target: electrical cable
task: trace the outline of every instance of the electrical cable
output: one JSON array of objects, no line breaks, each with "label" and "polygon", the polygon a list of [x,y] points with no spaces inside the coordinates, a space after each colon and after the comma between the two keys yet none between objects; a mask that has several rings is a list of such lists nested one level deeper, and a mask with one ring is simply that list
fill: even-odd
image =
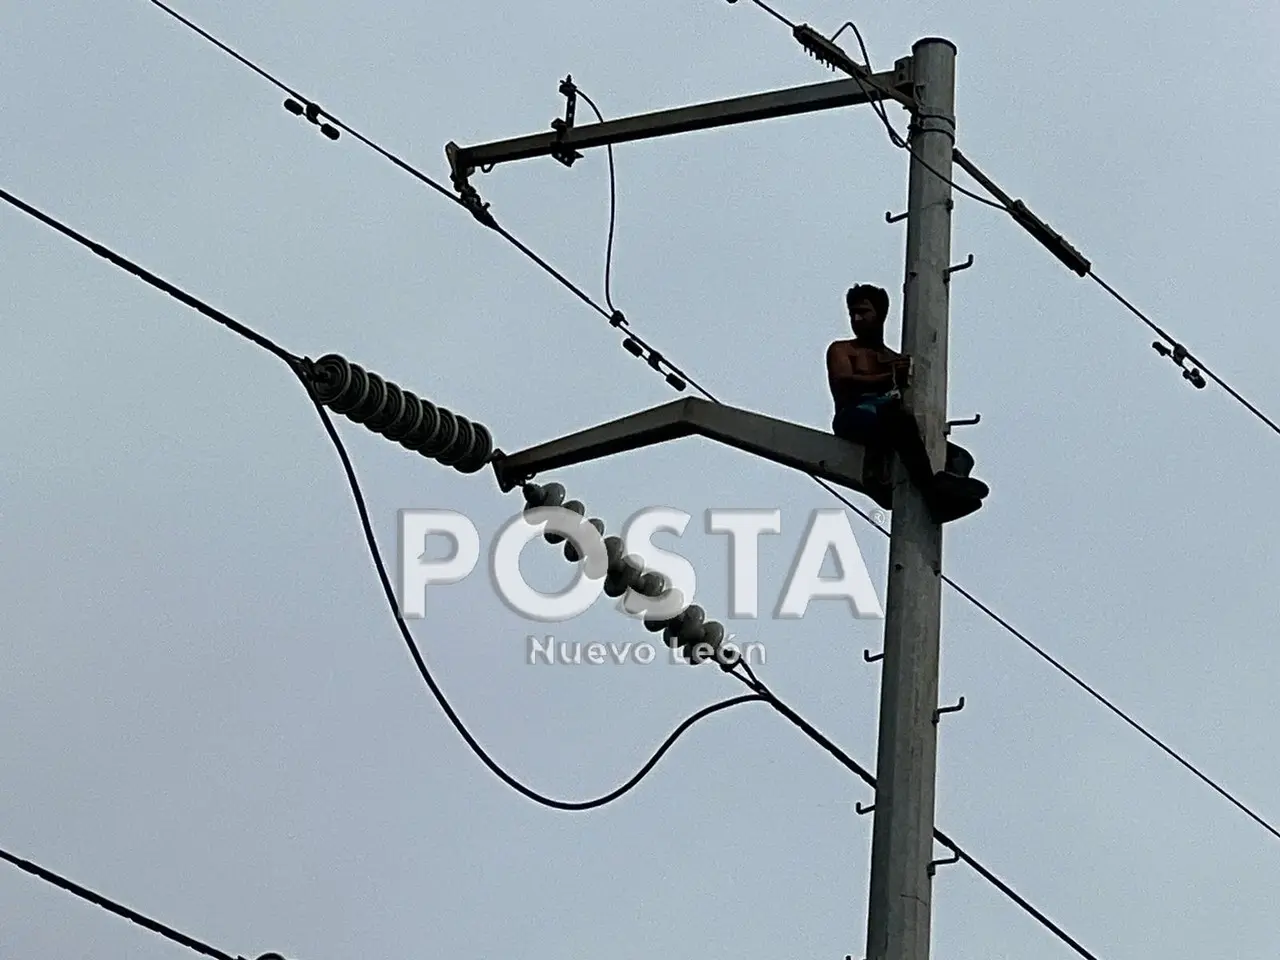
[{"label": "electrical cable", "polygon": [[69,227],[6,191],[0,188],[0,198],[37,220],[81,244],[96,254],[227,328],[279,358],[295,369],[300,358],[286,350],[267,337],[253,330],[131,261]]},{"label": "electrical cable", "polygon": [[1064,665],[953,579],[943,573],[941,579],[956,592],[1042,658],[1051,664],[1061,673],[1103,706],[1252,820],[1275,838],[1280,840],[1280,830],[1209,776]]},{"label": "electrical cable", "polygon": [[[896,146],[903,148],[907,148],[907,143],[897,131],[889,119],[882,99],[868,97],[870,104],[890,135],[891,142]],[[833,44],[846,29],[852,29],[859,44],[863,58],[861,64],[869,75],[872,71],[870,58],[867,48],[855,23],[850,20],[840,27],[829,39]],[[867,88],[861,85],[861,79],[855,75],[854,79],[859,81],[861,89],[865,96],[868,92]]]},{"label": "electrical cable", "polygon": [[[933,837],[1063,942],[1086,960],[1100,959],[988,868],[964,850],[942,831],[933,827]],[[767,703],[874,790],[877,782],[872,774],[772,692],[765,684],[757,679],[746,663],[742,661],[747,677],[733,673],[729,674],[763,697]]]},{"label": "electrical cable", "polygon": [[[608,164],[610,204],[608,236],[607,240],[604,279],[604,293],[606,304],[611,314],[616,312],[611,296],[611,275],[616,222],[616,210],[617,198],[615,165],[613,144],[606,144]],[[575,85],[577,92],[593,111],[600,123],[604,123],[603,115],[591,97]]]},{"label": "electrical cable", "polygon": [[[290,96],[304,103],[312,103],[309,99],[207,31],[160,0],[147,0],[152,4],[193,31],[206,40]],[[462,200],[446,187],[386,150],[327,111],[322,109],[321,113],[335,125],[432,189],[461,206],[465,206]]]},{"label": "electrical cable", "polygon": [[[1205,387],[1204,373],[1251,414],[1275,433],[1280,434],[1280,425],[1264,413],[1223,378],[1208,368],[1206,364],[1096,273],[1091,263],[1045,223],[1029,211],[1025,204],[1010,197],[956,148],[951,154],[958,165],[1003,205],[1007,214],[1075,273],[1091,279],[1169,345],[1164,349],[1157,343],[1151,344],[1157,351],[1171,359],[1183,371],[1183,377],[1199,388]],[[1196,365],[1189,369],[1184,365],[1188,359]]]},{"label": "electrical cable", "polygon": [[[761,0],[751,0],[755,5],[790,28],[794,29],[797,25],[787,18],[774,8]],[[736,3],[738,0],[728,0],[729,3]]]},{"label": "electrical cable", "polygon": [[[1200,359],[1188,351],[1185,358],[1196,365],[1202,373],[1206,375],[1257,418],[1274,432],[1280,435],[1280,424],[1268,416],[1212,370]],[[1101,278],[1090,267],[1089,276],[1108,293],[1169,344],[1179,346],[1178,342],[1113,287]]]},{"label": "electrical cable", "polygon": [[[939,578],[959,595],[1113,714],[1208,786],[1276,839],[1280,841],[1280,829],[1250,807],[1086,681],[949,575],[942,573]],[[815,480],[846,506],[884,535],[889,536],[889,531],[825,480],[814,476]]]},{"label": "electrical cable", "polygon": [[[998,625],[1025,644],[1049,664],[1113,712],[1120,713],[1117,707],[1039,647],[1031,643],[1005,620],[944,574],[943,580]],[[611,312],[597,302],[584,291],[524,244],[499,225],[495,230],[588,306],[604,317],[611,318]],[[1211,784],[1213,788],[1279,839],[1280,831],[1215,781],[1210,780],[1181,755],[1165,744],[1126,714],[1122,714],[1125,720],[1181,763]],[[195,30],[202,36],[282,89],[299,96],[281,82],[223,43],[175,12],[159,0],[147,0]],[[378,152],[455,201],[461,203],[453,194],[394,155],[360,136],[326,112],[329,119],[371,146]],[[874,528],[886,535],[890,532],[825,480],[809,475],[821,486]],[[679,368],[671,364],[671,369],[675,371],[708,400],[718,403],[722,402],[710,391]],[[971,192],[948,180],[960,192],[985,204],[1009,212],[1007,207]],[[1209,371],[1205,371],[1276,430],[1276,425]],[[652,350],[649,344],[631,330],[628,323],[628,334],[646,349]],[[792,27],[796,26],[758,0],[753,1]],[[1111,289],[1114,296],[1136,313],[1135,308]],[[942,176],[939,172],[930,168],[935,175]]]},{"label": "electrical cable", "polygon": [[[960,193],[982,204],[1004,211],[1009,212],[1007,207],[961,185],[950,177],[946,176],[912,149],[908,140],[902,137],[893,125],[881,100],[871,97],[870,89],[855,72],[852,77],[872,105],[874,111],[886,129],[893,145],[907,151],[916,162]],[[861,65],[869,74],[872,72],[868,50],[857,26],[852,21],[848,21],[831,37],[832,42],[845,29],[852,29],[859,45],[863,60]]]},{"label": "electrical cable", "polygon": [[78,884],[31,861],[19,857],[0,848],[0,859],[46,882],[199,954],[219,960],[243,960],[207,944]]}]

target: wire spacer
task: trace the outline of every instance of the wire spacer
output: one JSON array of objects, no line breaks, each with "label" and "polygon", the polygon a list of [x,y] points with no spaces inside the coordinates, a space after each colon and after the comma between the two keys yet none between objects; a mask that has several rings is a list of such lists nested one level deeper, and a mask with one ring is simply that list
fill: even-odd
[{"label": "wire spacer", "polygon": [[291,97],[284,101],[284,108],[289,112],[297,116],[303,116],[314,125],[328,138],[332,140],[339,139],[340,134],[337,128],[321,119],[325,115],[319,105],[311,102],[301,102]]},{"label": "wire spacer", "polygon": [[1186,368],[1186,360],[1191,357],[1185,346],[1175,342],[1171,348],[1157,341],[1152,343],[1152,347],[1160,354],[1170,358],[1182,371],[1182,376],[1198,389],[1205,389],[1206,381],[1198,368]]}]

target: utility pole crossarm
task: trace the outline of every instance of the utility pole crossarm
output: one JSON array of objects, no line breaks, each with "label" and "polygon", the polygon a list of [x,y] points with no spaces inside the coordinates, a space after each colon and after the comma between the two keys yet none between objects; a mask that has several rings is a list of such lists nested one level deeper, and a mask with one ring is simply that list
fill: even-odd
[{"label": "utility pole crossarm", "polygon": [[602,458],[685,437],[701,436],[778,464],[806,472],[888,503],[889,490],[882,470],[888,463],[863,447],[818,430],[741,409],[696,398],[683,398],[511,454],[494,458],[493,467],[501,489],[508,490],[542,472]]},{"label": "utility pole crossarm", "polygon": [[912,92],[912,59],[903,58],[890,70],[870,75],[865,79],[838,80],[705,103],[546,132],[467,147],[451,142],[445,147],[455,183],[464,182],[478,168],[552,154],[795,115],[910,96]]}]

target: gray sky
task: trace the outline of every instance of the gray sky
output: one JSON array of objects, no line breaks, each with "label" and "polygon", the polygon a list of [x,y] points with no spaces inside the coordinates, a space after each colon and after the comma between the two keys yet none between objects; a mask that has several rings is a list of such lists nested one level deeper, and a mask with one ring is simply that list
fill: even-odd
[{"label": "gray sky", "polygon": [[[0,216],[7,410],[1,478],[0,844],[231,952],[304,958],[838,957],[863,955],[870,821],[851,810],[871,794],[782,719],[756,704],[714,717],[685,737],[638,790],[599,812],[566,815],[533,806],[491,776],[458,739],[416,675],[382,597],[338,461],[301,389],[276,360],[8,207]],[[491,232],[347,136],[334,143],[282,109],[279,92],[141,0],[94,4],[52,0],[2,6],[0,184],[304,354],[336,351],[489,427],[509,450],[671,399],[663,380],[619,348],[615,332]],[[1273,682],[1279,671],[1275,490],[1280,443],[1216,387],[1196,392],[1150,346],[1151,334],[1092,283],[1074,277],[999,213],[957,197],[954,250],[978,263],[953,281],[951,415],[984,415],[963,437],[993,491],[986,508],[948,533],[950,573],[1256,808],[1280,819]],[[917,3],[780,5],[828,33],[855,15],[880,69],[932,34],[958,44],[958,140],[968,154],[1075,243],[1109,279],[1272,415],[1280,411],[1275,150],[1280,134],[1275,10],[1232,0],[1211,5]],[[1280,845],[953,593],[946,596],[941,697],[968,705],[941,725],[938,824],[1103,958],[1276,956]],[[615,299],[639,330],[726,401],[824,428],[829,422],[822,350],[846,329],[842,291],[857,280],[886,285],[900,309],[903,227],[882,220],[905,203],[906,163],[869,109],[857,109],[620,147]],[[563,110],[555,85],[569,72],[611,117],[830,78],[776,22],[748,3],[692,2],[433,5],[183,1],[181,10],[357,128],[440,177],[444,146],[539,131]],[[482,574],[438,592],[415,632],[455,707],[503,765],[541,791],[573,799],[601,794],[630,775],[684,715],[739,688],[713,668],[527,665],[524,621],[501,605]],[[812,509],[835,503],[806,478],[691,439],[555,475],[614,529],[640,507],[779,506],[784,533],[762,541],[761,597],[771,607]],[[873,766],[880,669],[861,660],[884,626],[818,601],[803,621],[738,623],[740,635],[768,643],[762,678],[867,766]],[[547,158],[501,168],[476,182],[502,222],[599,297],[607,216],[606,157],[595,151],[569,171]],[[185,951],[11,869],[0,870],[0,958],[180,957]],[[347,423],[343,429],[389,558],[401,507],[464,510],[488,534],[516,508],[486,473],[464,478]],[[935,878],[935,956],[952,960],[1071,954],[965,866]],[[727,542],[694,524],[681,540],[712,616],[727,612]],[[565,640],[644,640],[645,632],[602,605],[556,631]],[[532,545],[527,567],[548,587],[570,575],[554,550]],[[875,583],[884,584],[885,541],[854,520]]]}]

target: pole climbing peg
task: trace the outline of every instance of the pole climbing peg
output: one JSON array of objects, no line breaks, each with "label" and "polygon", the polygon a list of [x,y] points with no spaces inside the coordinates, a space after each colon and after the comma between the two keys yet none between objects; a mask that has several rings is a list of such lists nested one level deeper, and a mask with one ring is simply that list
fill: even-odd
[{"label": "pole climbing peg", "polygon": [[944,276],[948,281],[952,274],[965,270],[973,266],[975,259],[971,252],[963,263],[950,266],[944,270]]}]

